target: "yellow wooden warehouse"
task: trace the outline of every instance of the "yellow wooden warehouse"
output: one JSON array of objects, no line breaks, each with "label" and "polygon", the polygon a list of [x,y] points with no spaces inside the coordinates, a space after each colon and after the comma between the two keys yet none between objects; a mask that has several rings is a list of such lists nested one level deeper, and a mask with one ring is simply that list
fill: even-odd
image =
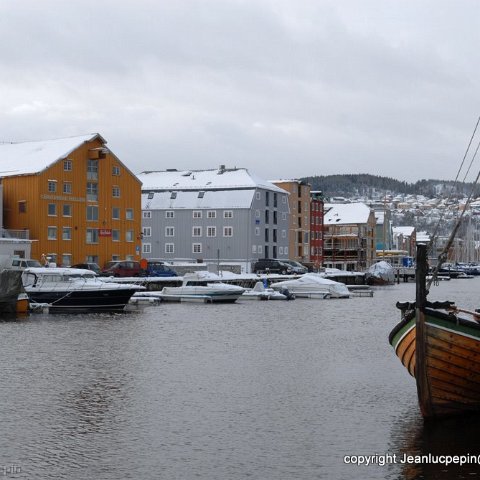
[{"label": "yellow wooden warehouse", "polygon": [[0,176],[3,189],[4,228],[18,230],[28,230],[32,245],[32,257],[40,260],[44,254],[59,265],[66,266],[84,262],[96,262],[102,267],[107,261],[121,259],[139,260],[141,253],[141,184],[137,177],[110,151],[102,135],[94,134],[44,141],[0,144]]}]

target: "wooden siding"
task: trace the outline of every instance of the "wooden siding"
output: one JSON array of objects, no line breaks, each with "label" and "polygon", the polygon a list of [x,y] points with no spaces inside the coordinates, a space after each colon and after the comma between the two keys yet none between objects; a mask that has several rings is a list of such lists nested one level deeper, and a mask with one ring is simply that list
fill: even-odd
[{"label": "wooden siding", "polygon": [[[103,145],[99,138],[81,146],[67,156],[72,162],[72,171],[64,171],[64,159],[56,161],[45,170],[35,174],[6,177],[2,178],[4,205],[4,227],[12,229],[30,229],[30,239],[35,240],[32,245],[32,258],[40,259],[42,254],[56,254],[58,264],[62,262],[62,255],[71,254],[72,264],[86,261],[87,256],[97,256],[100,267],[114,255],[123,258],[130,256],[138,260],[141,256],[141,183],[112,153],[108,152],[98,159],[98,201],[87,201],[87,163],[89,158],[96,156]],[[98,243],[86,244],[86,228],[101,229],[120,229],[120,241],[116,242],[112,241],[112,237],[102,236],[98,238]],[[87,206],[98,206],[98,221],[87,221]],[[57,240],[48,240],[48,226],[57,228]],[[71,240],[62,240],[62,231],[64,227],[71,227]],[[112,219],[112,207],[120,207],[120,220]],[[56,204],[56,215],[48,215],[48,204]],[[71,205],[71,216],[63,216],[63,205]],[[114,185],[120,188],[120,198],[113,198],[112,191]],[[133,230],[133,242],[126,242],[126,230]],[[56,192],[50,192],[48,188],[50,180],[56,182]],[[133,209],[133,220],[126,220],[126,209]],[[71,185],[71,193],[64,193],[63,186],[68,181]],[[112,175],[113,166],[119,167],[120,175]],[[25,202],[25,212],[19,211],[19,202]]]}]

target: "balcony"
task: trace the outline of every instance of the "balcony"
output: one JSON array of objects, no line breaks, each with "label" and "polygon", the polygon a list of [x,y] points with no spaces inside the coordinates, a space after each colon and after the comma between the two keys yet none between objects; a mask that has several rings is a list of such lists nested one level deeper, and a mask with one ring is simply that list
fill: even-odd
[{"label": "balcony", "polygon": [[19,230],[3,229],[4,228],[0,229],[1,234],[1,238],[12,239],[17,239],[28,240],[29,238],[29,230]]}]

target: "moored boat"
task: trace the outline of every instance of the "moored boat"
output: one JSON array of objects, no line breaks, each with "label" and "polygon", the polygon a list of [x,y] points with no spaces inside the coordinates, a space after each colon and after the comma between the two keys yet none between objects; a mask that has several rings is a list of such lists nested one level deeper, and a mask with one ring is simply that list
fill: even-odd
[{"label": "moored boat", "polygon": [[417,291],[415,303],[400,303],[396,305],[402,310],[402,321],[390,332],[389,341],[404,366],[416,380],[418,399],[423,417],[436,417],[480,410],[480,314],[457,307],[451,301],[431,303],[427,301],[426,274],[426,245],[419,244],[417,248]]},{"label": "moored boat", "polygon": [[139,285],[102,281],[94,272],[85,269],[41,267],[25,269],[23,273],[23,286],[32,304],[48,305],[49,313],[62,312],[110,312],[123,311],[134,293],[145,288]]},{"label": "moored boat", "polygon": [[348,298],[352,295],[345,284],[324,278],[322,275],[314,273],[307,273],[298,278],[274,283],[270,286],[275,290],[280,291],[286,289],[297,297],[300,298],[316,298],[320,299],[329,298]]},{"label": "moored boat", "polygon": [[258,281],[253,288],[245,290],[241,297],[242,300],[291,300],[296,297],[286,289],[278,291],[273,289],[269,287],[265,287],[263,282]]},{"label": "moored boat", "polygon": [[0,315],[16,315],[17,311],[17,304],[19,296],[23,292],[22,277],[22,271],[9,268],[0,269]]},{"label": "moored boat", "polygon": [[227,284],[222,282],[221,278],[207,272],[197,272],[193,273],[189,273],[183,276],[182,284],[177,287],[164,287],[158,295],[163,301],[178,302],[229,303],[233,303],[244,293],[245,289],[241,287]]}]

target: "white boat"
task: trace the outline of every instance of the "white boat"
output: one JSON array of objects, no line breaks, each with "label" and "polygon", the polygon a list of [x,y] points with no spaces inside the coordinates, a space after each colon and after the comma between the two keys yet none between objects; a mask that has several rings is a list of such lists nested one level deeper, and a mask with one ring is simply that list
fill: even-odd
[{"label": "white boat", "polygon": [[348,298],[352,295],[345,284],[324,278],[322,275],[314,273],[307,273],[296,279],[288,280],[271,284],[271,287],[278,291],[285,288],[297,297],[302,298]]},{"label": "white boat", "polygon": [[182,284],[177,287],[164,287],[158,295],[163,301],[182,302],[194,302],[215,303],[219,302],[230,303],[234,302],[244,293],[245,289],[238,286],[223,283],[221,278],[214,274],[202,271],[200,272],[188,273],[183,276]]},{"label": "white boat", "polygon": [[255,284],[254,288],[245,290],[241,297],[242,300],[290,300],[296,297],[285,289],[282,291],[278,291],[268,287],[263,286],[265,285],[260,281]]},{"label": "white boat", "polygon": [[82,312],[123,311],[134,293],[145,288],[139,285],[102,281],[94,272],[84,269],[48,267],[33,267],[24,269],[22,277],[24,289],[28,296],[31,304],[48,305],[48,312]]}]

